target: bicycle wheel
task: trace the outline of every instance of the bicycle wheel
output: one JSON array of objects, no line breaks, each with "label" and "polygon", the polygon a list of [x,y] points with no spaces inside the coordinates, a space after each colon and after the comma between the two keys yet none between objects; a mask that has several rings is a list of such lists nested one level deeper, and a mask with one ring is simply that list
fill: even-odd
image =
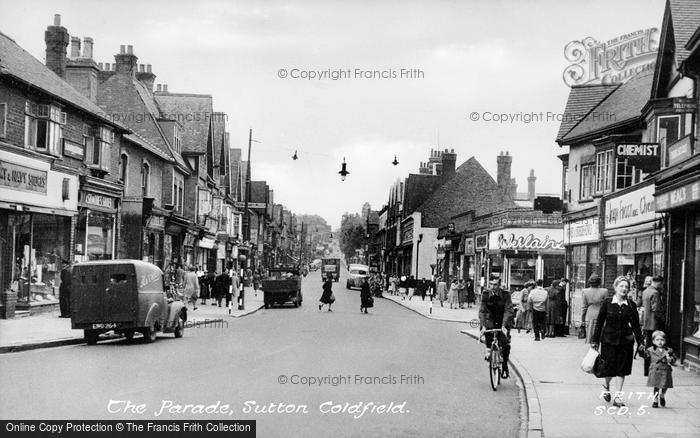
[{"label": "bicycle wheel", "polygon": [[501,374],[500,351],[496,348],[492,347],[492,349],[489,361],[489,370],[491,387],[495,392],[500,382]]}]

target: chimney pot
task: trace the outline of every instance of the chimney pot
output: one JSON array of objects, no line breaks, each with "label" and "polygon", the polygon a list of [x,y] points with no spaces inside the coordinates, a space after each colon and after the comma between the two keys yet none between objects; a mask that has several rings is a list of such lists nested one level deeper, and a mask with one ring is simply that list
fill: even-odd
[{"label": "chimney pot", "polygon": [[126,50],[126,46],[124,45],[120,45],[120,54],[125,54]]},{"label": "chimney pot", "polygon": [[92,37],[85,37],[83,40],[83,51],[82,56],[83,58],[92,59],[93,55],[93,49],[94,41]]},{"label": "chimney pot", "polygon": [[454,149],[451,149],[451,153],[454,153]]},{"label": "chimney pot", "polygon": [[168,86],[167,84],[163,84],[163,92],[166,93],[168,92]]},{"label": "chimney pot", "polygon": [[61,26],[61,15],[59,14],[55,14],[54,16],[54,20],[53,25],[56,26]]},{"label": "chimney pot", "polygon": [[70,42],[70,58],[71,58],[75,59],[80,57],[80,50],[81,42],[79,37],[71,37]]},{"label": "chimney pot", "polygon": [[116,63],[112,63],[112,67],[111,69],[112,71],[116,71],[116,65],[117,65]]},{"label": "chimney pot", "polygon": [[129,54],[133,54],[133,47],[132,45],[128,45],[127,48],[127,53]]},{"label": "chimney pot", "polygon": [[157,89],[156,87],[157,92],[161,92],[162,90],[162,86],[161,84],[157,84]]},{"label": "chimney pot", "polygon": [[144,71],[145,73],[145,66],[144,64],[140,64],[139,67],[139,72],[143,73]]},{"label": "chimney pot", "polygon": [[152,73],[152,66],[151,64],[147,64],[146,66],[146,70],[148,73]]},{"label": "chimney pot", "polygon": [[98,63],[98,68],[99,70],[103,70],[103,65],[102,63]]}]

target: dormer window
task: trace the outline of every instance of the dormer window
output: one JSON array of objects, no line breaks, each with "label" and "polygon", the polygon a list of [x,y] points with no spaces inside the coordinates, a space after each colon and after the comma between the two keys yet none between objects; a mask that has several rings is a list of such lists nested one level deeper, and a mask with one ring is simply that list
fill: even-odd
[{"label": "dormer window", "polygon": [[47,104],[40,104],[27,100],[25,103],[25,145],[29,148],[56,156],[60,156],[63,136],[63,126],[66,122],[67,116],[58,106]]}]

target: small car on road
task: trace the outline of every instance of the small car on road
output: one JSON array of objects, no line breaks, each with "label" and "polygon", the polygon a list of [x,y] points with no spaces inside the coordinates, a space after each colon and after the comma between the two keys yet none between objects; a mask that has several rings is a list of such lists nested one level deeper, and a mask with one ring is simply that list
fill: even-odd
[{"label": "small car on road", "polygon": [[346,281],[346,288],[351,289],[354,287],[361,288],[364,281],[368,278],[369,274],[369,268],[367,265],[357,264],[349,264],[348,267],[348,277]]}]

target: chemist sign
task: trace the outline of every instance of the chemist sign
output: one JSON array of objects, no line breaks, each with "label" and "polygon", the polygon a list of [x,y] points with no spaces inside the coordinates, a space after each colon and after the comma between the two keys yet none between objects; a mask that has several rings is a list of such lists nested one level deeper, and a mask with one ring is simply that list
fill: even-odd
[{"label": "chemist sign", "polygon": [[650,173],[660,169],[660,162],[661,158],[660,151],[660,147],[658,143],[624,143],[616,145],[616,154],[619,160],[626,160],[629,165],[634,166],[646,173]]}]

